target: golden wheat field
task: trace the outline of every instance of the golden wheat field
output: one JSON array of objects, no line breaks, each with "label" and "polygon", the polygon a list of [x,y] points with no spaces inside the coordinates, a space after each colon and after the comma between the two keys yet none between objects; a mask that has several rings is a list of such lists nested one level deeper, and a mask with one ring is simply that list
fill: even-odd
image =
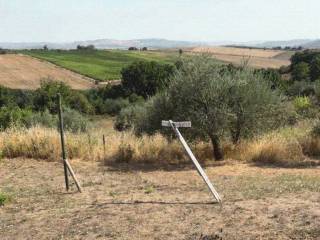
[{"label": "golden wheat field", "polygon": [[289,54],[285,51],[278,50],[260,49],[234,48],[236,47],[198,47],[190,50],[194,53],[206,53],[210,54],[217,59],[222,61],[239,65],[247,61],[250,66],[257,68],[279,68],[282,66],[286,66],[290,65],[290,58],[292,53]]}]

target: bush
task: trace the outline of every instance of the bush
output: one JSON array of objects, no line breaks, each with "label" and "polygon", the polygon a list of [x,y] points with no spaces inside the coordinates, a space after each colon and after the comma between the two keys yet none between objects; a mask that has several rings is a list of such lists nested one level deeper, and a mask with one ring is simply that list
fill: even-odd
[{"label": "bush", "polygon": [[145,98],[155,95],[159,91],[165,88],[168,84],[169,78],[173,74],[175,69],[173,65],[165,64],[160,64],[156,62],[152,61],[153,62],[138,61],[140,62],[135,62],[128,66],[122,69],[121,73],[122,77],[122,84],[125,90],[130,93],[134,93],[141,96]]},{"label": "bush", "polygon": [[129,101],[126,99],[120,98],[118,99],[109,99],[105,100],[105,101],[101,107],[101,113],[106,113],[113,116],[118,114],[121,110],[129,106]]},{"label": "bush", "polygon": [[316,90],[315,89],[315,85],[312,83],[304,81],[296,81],[287,88],[287,94],[290,96],[309,96],[314,95]]},{"label": "bush", "polygon": [[6,106],[7,107],[11,106],[9,107],[29,108],[33,108],[34,94],[34,92],[29,90],[25,90],[11,89],[1,86],[0,87],[0,107]]},{"label": "bush", "polygon": [[50,114],[48,110],[47,110],[43,112],[37,112],[33,113],[26,118],[25,121],[25,126],[29,128],[37,126],[41,126],[51,128],[56,128],[58,125],[58,119],[57,115],[54,115]]},{"label": "bush", "polygon": [[78,112],[72,109],[67,108],[65,109],[64,110],[63,115],[64,129],[68,131],[75,132],[73,133],[80,132],[85,132],[88,130],[89,126],[89,122],[87,118],[82,115]]},{"label": "bush", "polygon": [[312,81],[314,81],[318,79],[320,79],[320,55],[317,56],[312,60],[310,68],[310,77]]},{"label": "bush", "polygon": [[35,91],[35,95],[34,104],[35,110],[40,111],[44,111],[47,109],[52,113],[58,113],[57,98],[57,94],[60,93],[62,97],[62,105],[72,108],[80,112],[85,113],[93,113],[93,106],[89,102],[85,95],[83,93],[73,90],[67,85],[62,82],[56,82],[49,79],[42,81],[40,88]]},{"label": "bush", "polygon": [[114,124],[114,128],[119,131],[122,131],[130,129],[135,126],[137,126],[140,121],[144,121],[140,119],[145,115],[145,110],[144,106],[134,105],[135,106],[130,106],[121,110],[116,119]]},{"label": "bush", "polygon": [[11,197],[8,195],[0,191],[0,207],[3,206],[11,200]]},{"label": "bush", "polygon": [[16,126],[20,127],[21,126],[25,126],[27,123],[27,119],[31,118],[32,112],[31,110],[27,110],[21,109],[18,107],[2,107],[0,110],[0,129],[3,130],[4,130],[10,127]]},{"label": "bush", "polygon": [[90,114],[94,113],[95,112],[94,108],[88,100],[86,96],[83,94],[79,92],[75,92],[74,90],[73,94],[71,94],[67,100],[68,102],[68,106],[71,108],[83,113]]},{"label": "bush", "polygon": [[319,111],[318,107],[314,106],[311,101],[310,98],[305,96],[306,97],[296,97],[293,102],[296,112],[300,115],[305,118],[317,118],[318,114],[319,116]]},{"label": "bush", "polygon": [[310,80],[310,69],[309,64],[304,62],[301,62],[293,66],[292,69],[292,77],[294,81],[306,81]]},{"label": "bush", "polygon": [[294,100],[294,105],[295,109],[299,112],[300,111],[304,111],[310,108],[311,106],[312,105],[309,97],[303,96],[305,97],[296,97]]}]

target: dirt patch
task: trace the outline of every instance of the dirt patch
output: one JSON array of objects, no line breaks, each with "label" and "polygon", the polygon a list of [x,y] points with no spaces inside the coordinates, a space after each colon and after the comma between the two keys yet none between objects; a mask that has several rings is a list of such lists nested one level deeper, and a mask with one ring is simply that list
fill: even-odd
[{"label": "dirt patch", "polygon": [[47,78],[51,78],[51,79],[64,82],[70,86],[75,89],[88,89],[94,87],[94,82],[93,80],[71,71],[67,70],[45,61],[41,61],[37,59],[27,56],[19,54],[8,54],[0,56],[0,84],[7,87],[15,89],[35,89],[39,87],[42,79]]},{"label": "dirt patch", "polygon": [[252,49],[239,48],[225,47],[198,47],[191,50],[192,52],[199,53],[208,53],[210,54],[219,60],[239,65],[248,60],[250,66],[257,68],[279,68],[282,66],[286,66],[290,65],[290,58],[291,54],[288,54],[284,51],[274,50]]},{"label": "dirt patch", "polygon": [[78,195],[74,186],[70,193],[65,192],[63,178],[63,169],[60,163],[39,162],[34,160],[17,159],[15,160],[3,160],[0,164],[0,190],[11,195],[13,200],[0,209],[0,231],[1,239],[222,239],[319,239],[320,219],[320,169],[284,169],[252,167],[244,164],[228,165],[208,168],[207,173],[215,184],[224,201],[223,207],[212,203],[212,199],[201,179],[194,170],[150,171],[118,171],[94,162],[72,161],[75,170],[82,183],[84,192]]}]

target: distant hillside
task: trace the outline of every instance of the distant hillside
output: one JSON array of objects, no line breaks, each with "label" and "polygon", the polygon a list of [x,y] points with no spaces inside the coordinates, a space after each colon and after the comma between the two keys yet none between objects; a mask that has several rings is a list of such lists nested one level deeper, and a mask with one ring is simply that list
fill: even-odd
[{"label": "distant hillside", "polygon": [[304,45],[305,48],[320,48],[320,40],[317,40],[310,42]]},{"label": "distant hillside", "polygon": [[270,41],[252,45],[249,46],[260,47],[271,48],[276,47],[280,47],[278,46],[285,47],[297,47],[301,46],[304,48],[320,48],[320,40],[302,39],[295,39],[297,40],[281,41]]},{"label": "distant hillside", "polygon": [[198,47],[211,46],[221,46],[225,45],[236,46],[258,47],[260,48],[287,47],[297,47],[301,46],[305,48],[320,48],[320,40],[300,39],[285,41],[277,41],[255,42],[237,42],[233,41],[209,42],[183,41],[169,40],[165,39],[151,38],[149,39],[118,40],[114,39],[103,39],[83,41],[67,42],[63,43],[43,42],[30,42],[28,43],[24,42],[10,43],[6,42],[0,43],[0,48],[11,49],[36,49],[43,48],[44,45],[46,45],[51,49],[76,49],[78,45],[93,45],[99,49],[127,49],[130,47],[135,47],[139,48],[146,47],[150,49],[184,48]]},{"label": "distant hillside", "polygon": [[146,39],[126,40],[104,39],[98,39],[100,40],[76,41],[77,42],[61,43],[42,42],[34,43],[0,43],[0,48],[13,49],[35,49],[42,48],[45,44],[51,49],[75,49],[79,45],[93,45],[99,49],[126,49],[130,47],[135,47],[139,48],[146,47],[153,49],[172,48],[176,48],[191,47],[207,45],[207,43],[201,42],[177,41],[173,40],[159,39]]}]

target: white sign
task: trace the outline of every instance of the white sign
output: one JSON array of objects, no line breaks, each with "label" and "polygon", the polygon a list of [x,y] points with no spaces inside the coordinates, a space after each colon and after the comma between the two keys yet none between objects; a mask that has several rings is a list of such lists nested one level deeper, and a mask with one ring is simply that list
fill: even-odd
[{"label": "white sign", "polygon": [[[180,128],[178,127],[190,128],[191,126],[191,122],[189,121],[185,121],[187,122],[171,122],[173,123],[175,127]],[[171,125],[169,121],[162,121],[162,126],[167,127],[171,127]]]}]

